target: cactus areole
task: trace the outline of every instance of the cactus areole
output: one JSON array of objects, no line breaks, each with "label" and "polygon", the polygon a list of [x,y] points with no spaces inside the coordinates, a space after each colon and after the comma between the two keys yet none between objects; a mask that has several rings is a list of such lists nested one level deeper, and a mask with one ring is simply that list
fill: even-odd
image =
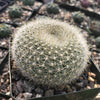
[{"label": "cactus areole", "polygon": [[60,21],[47,18],[48,19],[39,19],[35,21],[27,23],[27,24],[19,28],[13,39],[12,44],[12,56],[15,61],[16,64],[23,74],[24,75],[26,75],[31,79],[38,84],[53,86],[57,86],[64,85],[71,82],[81,75],[86,67],[89,55],[88,47],[85,40],[84,39],[81,35],[79,30],[77,27],[69,25],[70,24],[66,23]]}]

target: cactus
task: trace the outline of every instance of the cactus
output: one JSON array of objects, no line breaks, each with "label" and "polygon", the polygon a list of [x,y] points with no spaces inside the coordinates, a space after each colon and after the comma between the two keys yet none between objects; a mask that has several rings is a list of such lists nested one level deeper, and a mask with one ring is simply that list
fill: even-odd
[{"label": "cactus", "polygon": [[9,25],[5,24],[0,24],[0,38],[3,38],[9,36],[10,32],[11,34],[11,29]]},{"label": "cactus", "polygon": [[69,25],[68,23],[65,23],[58,20],[48,19],[50,18],[47,18],[43,19],[38,19],[34,22],[30,22],[23,26],[19,28],[14,37],[12,43],[11,52],[12,50],[12,57],[14,60],[16,64],[23,74],[24,75],[26,75],[31,79],[37,84],[39,84],[51,86],[59,86],[64,85],[71,82],[80,76],[86,67],[89,55],[88,47],[85,40],[84,39],[81,35],[79,30],[77,27]]},{"label": "cactus", "polygon": [[100,21],[98,20],[93,20],[92,22],[91,20],[90,27],[91,29],[95,30],[100,33]]},{"label": "cactus", "polygon": [[73,17],[74,21],[80,23],[84,21],[85,17],[84,13],[81,13],[79,10],[78,12],[74,12],[73,15]]},{"label": "cactus", "polygon": [[27,5],[31,6],[34,5],[34,0],[22,0],[23,4],[23,5]]},{"label": "cactus", "polygon": [[8,10],[8,13],[11,18],[20,18],[22,15],[22,11],[21,7],[17,5],[12,5],[14,6],[10,6]]},{"label": "cactus", "polygon": [[85,8],[87,8],[92,4],[87,0],[81,0],[83,1],[79,1],[81,2],[81,6]]},{"label": "cactus", "polygon": [[97,48],[100,48],[100,36],[98,37],[97,37],[95,41]]},{"label": "cactus", "polygon": [[94,20],[90,22],[90,26],[89,27],[92,32],[93,35],[96,36],[100,36],[100,21],[98,20]]},{"label": "cactus", "polygon": [[100,6],[100,0],[97,0],[97,1]]},{"label": "cactus", "polygon": [[47,12],[50,14],[58,14],[59,12],[59,6],[57,4],[53,3],[48,3],[46,7]]}]

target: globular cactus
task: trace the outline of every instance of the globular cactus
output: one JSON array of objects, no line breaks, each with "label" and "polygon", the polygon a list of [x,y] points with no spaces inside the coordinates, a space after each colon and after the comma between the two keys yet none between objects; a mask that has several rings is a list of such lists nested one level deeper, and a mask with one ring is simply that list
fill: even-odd
[{"label": "globular cactus", "polygon": [[22,0],[23,4],[23,5],[27,5],[31,6],[34,5],[35,0]]},{"label": "globular cactus", "polygon": [[97,0],[97,1],[100,6],[100,0]]},{"label": "globular cactus", "polygon": [[0,38],[3,38],[9,36],[9,35],[11,32],[11,27],[9,25],[5,24],[0,24]]},{"label": "globular cactus", "polygon": [[36,21],[27,23],[27,24],[19,28],[13,39],[12,44],[11,50],[12,52],[12,57],[14,60],[19,69],[22,71],[23,75],[27,75],[30,79],[34,80],[35,83],[38,84],[46,85],[51,86],[59,86],[64,85],[71,82],[80,76],[86,67],[89,56],[88,46],[87,46],[86,42],[83,37],[82,37],[78,28],[76,27],[60,21],[47,18],[43,19],[37,19]]},{"label": "globular cactus", "polygon": [[20,18],[22,15],[22,11],[21,7],[17,5],[12,5],[14,6],[10,6],[8,10],[8,13],[11,18]]},{"label": "globular cactus", "polygon": [[87,0],[81,0],[83,1],[79,1],[81,2],[81,6],[85,8],[87,8],[92,4]]},{"label": "globular cactus", "polygon": [[59,6],[57,4],[53,3],[48,3],[46,6],[46,11],[50,14],[58,14],[59,12]]},{"label": "globular cactus", "polygon": [[100,21],[98,20],[94,20],[90,22],[90,30],[91,30],[93,35],[98,36],[100,36]]},{"label": "globular cactus", "polygon": [[100,36],[98,37],[97,37],[95,42],[98,49],[99,47],[100,49]]},{"label": "globular cactus", "polygon": [[85,17],[84,13],[81,13],[79,10],[78,12],[74,12],[73,15],[73,17],[74,21],[80,23],[84,21]]},{"label": "globular cactus", "polygon": [[90,25],[91,29],[95,30],[99,32],[100,32],[100,21],[98,20],[94,20],[92,21],[91,21]]}]

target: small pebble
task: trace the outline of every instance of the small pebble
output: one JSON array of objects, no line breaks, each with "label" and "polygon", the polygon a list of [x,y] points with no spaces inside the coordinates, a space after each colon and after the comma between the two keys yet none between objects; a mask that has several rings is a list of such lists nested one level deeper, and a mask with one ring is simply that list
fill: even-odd
[{"label": "small pebble", "polygon": [[95,80],[93,78],[89,76],[88,79],[89,81],[94,82]]},{"label": "small pebble", "polygon": [[7,92],[6,95],[10,95],[10,92]]},{"label": "small pebble", "polygon": [[20,94],[16,97],[23,98],[23,93],[18,93]]},{"label": "small pebble", "polygon": [[100,100],[100,94],[99,92],[95,99],[96,100]]},{"label": "small pebble", "polygon": [[32,97],[32,93],[31,93],[25,92],[27,93],[23,93],[23,95],[25,99],[30,98]]},{"label": "small pebble", "polygon": [[83,82],[79,82],[81,83],[76,83],[76,85],[78,88],[82,88],[83,86]]},{"label": "small pebble", "polygon": [[3,73],[3,76],[5,76],[9,74],[8,70],[7,72]]},{"label": "small pebble", "polygon": [[11,100],[12,100],[12,98],[8,99]]},{"label": "small pebble", "polygon": [[2,100],[7,100],[4,98],[2,98]]},{"label": "small pebble", "polygon": [[95,84],[94,87],[95,88],[96,88],[100,87],[100,85],[99,84]]},{"label": "small pebble", "polygon": [[64,91],[60,94],[66,94],[66,91]]},{"label": "small pebble", "polygon": [[91,89],[91,87],[89,86],[85,87],[88,89]]},{"label": "small pebble", "polygon": [[90,8],[86,8],[90,11],[93,12],[93,9],[89,7]]},{"label": "small pebble", "polygon": [[2,46],[7,44],[5,43],[7,42],[2,42],[1,44]]},{"label": "small pebble", "polygon": [[0,52],[0,58],[4,57],[3,56],[3,52],[1,50]]},{"label": "small pebble", "polygon": [[24,98],[16,97],[16,100],[26,100]]},{"label": "small pebble", "polygon": [[93,55],[96,55],[98,53],[94,52],[93,51]]},{"label": "small pebble", "polygon": [[39,98],[43,96],[40,94],[36,94],[36,98]]},{"label": "small pebble", "polygon": [[8,78],[5,83],[6,84],[10,84],[8,83],[10,82]]},{"label": "small pebble", "polygon": [[54,90],[48,90],[45,92],[45,96],[53,96],[54,94]]},{"label": "small pebble", "polygon": [[70,13],[68,11],[65,15],[65,19],[69,19],[70,17]]},{"label": "small pebble", "polygon": [[97,75],[91,72],[88,72],[88,75],[91,76],[95,78],[96,76]]},{"label": "small pebble", "polygon": [[1,77],[1,83],[5,82],[4,81]]},{"label": "small pebble", "polygon": [[38,95],[39,94],[43,95],[43,90],[40,88],[36,88],[35,91]]},{"label": "small pebble", "polygon": [[9,87],[8,85],[7,90],[10,91],[10,86]]}]

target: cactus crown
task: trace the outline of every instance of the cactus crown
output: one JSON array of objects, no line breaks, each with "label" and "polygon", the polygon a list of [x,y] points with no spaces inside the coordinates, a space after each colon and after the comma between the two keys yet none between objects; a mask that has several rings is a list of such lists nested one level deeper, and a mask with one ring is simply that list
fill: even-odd
[{"label": "cactus crown", "polygon": [[11,34],[11,29],[9,25],[5,24],[0,24],[0,38],[3,38],[9,36],[10,32]]},{"label": "cactus crown", "polygon": [[27,73],[27,76],[32,79],[37,83],[45,85],[56,86],[64,85],[67,83],[69,83],[75,79],[83,72],[86,67],[89,53],[87,44],[83,37],[80,34],[80,33],[79,29],[66,23],[56,20],[50,19],[46,18],[48,19],[39,19],[34,22],[30,22],[19,29],[15,35],[15,36],[12,43],[12,54],[13,58],[23,73]]},{"label": "cactus crown", "polygon": [[22,16],[22,11],[21,7],[17,5],[12,5],[14,6],[10,6],[8,10],[8,13],[11,18],[18,18]]}]

